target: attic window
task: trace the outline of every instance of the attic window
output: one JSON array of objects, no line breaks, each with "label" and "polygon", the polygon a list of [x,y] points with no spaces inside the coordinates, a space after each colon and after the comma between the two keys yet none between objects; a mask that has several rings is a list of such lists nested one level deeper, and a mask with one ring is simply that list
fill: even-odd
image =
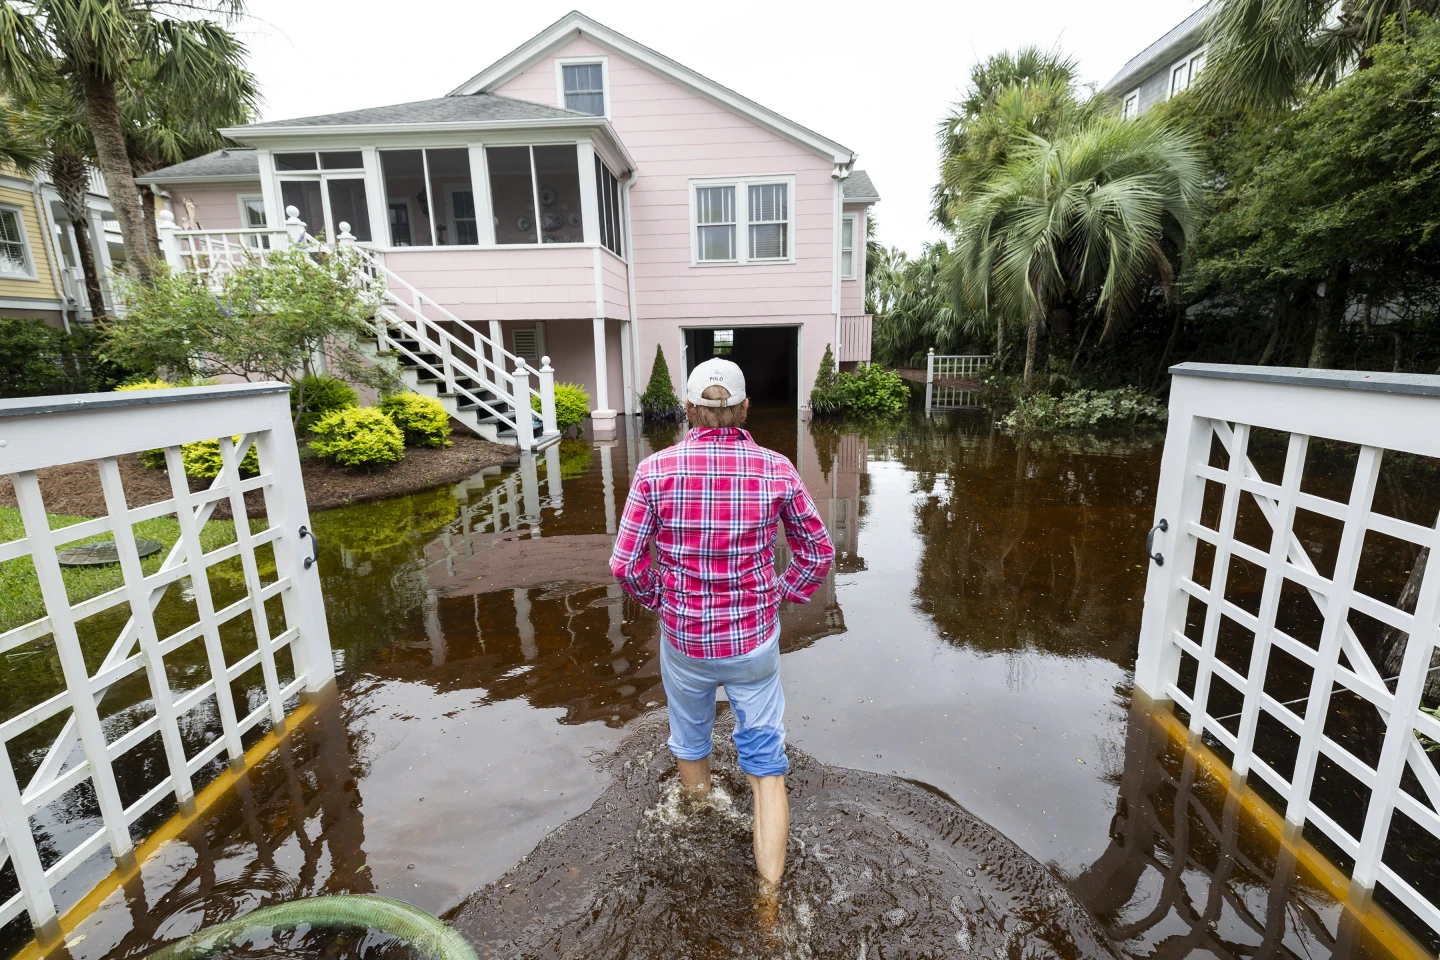
[{"label": "attic window", "polygon": [[562,63],[561,68],[564,106],[568,109],[595,116],[605,116],[604,69],[602,62],[584,63]]}]

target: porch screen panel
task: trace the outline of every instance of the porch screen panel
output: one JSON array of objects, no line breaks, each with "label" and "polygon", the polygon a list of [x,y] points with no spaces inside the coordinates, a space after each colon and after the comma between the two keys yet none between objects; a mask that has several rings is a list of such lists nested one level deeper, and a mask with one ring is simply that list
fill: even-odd
[{"label": "porch screen panel", "polygon": [[535,215],[535,196],[531,168],[530,147],[486,147],[486,154],[494,218],[496,244],[534,244],[540,242]]},{"label": "porch screen panel", "polygon": [[423,152],[419,150],[380,151],[380,158],[385,187],[387,213],[391,246],[429,246],[434,244],[428,207]]},{"label": "porch screen panel", "polygon": [[464,148],[426,149],[425,160],[429,174],[431,208],[435,221],[436,241],[438,245],[473,245],[479,242],[475,205],[468,150]]},{"label": "porch screen panel", "polygon": [[577,149],[574,145],[554,146],[537,146],[533,148],[539,191],[541,233],[545,243],[561,243],[584,242]]},{"label": "porch screen panel", "polygon": [[316,180],[297,181],[281,181],[282,207],[287,210],[292,206],[297,208],[299,219],[305,223],[307,231],[313,236],[320,237],[326,233],[320,182]]},{"label": "porch screen panel", "polygon": [[596,194],[600,209],[600,242],[618,256],[623,256],[623,250],[620,203],[621,194],[618,179],[610,172],[598,155],[595,159]]},{"label": "porch screen panel", "polygon": [[340,223],[345,222],[350,224],[350,232],[357,240],[367,242],[372,240],[365,183],[364,179],[340,179],[326,181],[332,217],[338,237],[340,230]]}]

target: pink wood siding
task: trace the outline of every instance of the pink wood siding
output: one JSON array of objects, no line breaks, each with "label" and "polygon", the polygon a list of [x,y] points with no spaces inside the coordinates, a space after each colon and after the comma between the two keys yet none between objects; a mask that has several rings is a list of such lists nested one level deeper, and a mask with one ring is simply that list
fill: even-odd
[{"label": "pink wood siding", "polygon": [[386,252],[385,265],[463,320],[540,320],[593,317],[595,302],[593,251],[588,248],[561,249],[557,244],[543,248],[474,250],[415,249]]},{"label": "pink wood siding", "polygon": [[602,271],[604,311],[606,317],[624,320],[629,320],[628,277],[626,263],[607,250],[601,249],[600,254]]},{"label": "pink wood siding", "polygon": [[[608,59],[610,117],[619,137],[636,160],[639,176],[630,193],[637,312],[639,320],[637,390],[646,382],[657,342],[662,345],[677,381],[681,376],[677,342],[683,326],[730,326],[747,323],[803,325],[804,393],[808,391],[826,343],[833,341],[834,187],[831,162],[582,37],[555,51],[557,57],[604,55]],[[690,264],[690,178],[794,175],[796,195],[791,198],[794,263],[728,267],[695,267]],[[495,91],[504,95],[558,106],[554,57],[545,58]],[[618,364],[611,364],[611,383],[619,382]]]},{"label": "pink wood siding", "polygon": [[248,226],[241,221],[238,197],[242,195],[259,195],[261,191],[259,180],[252,182],[239,182],[221,185],[206,184],[202,187],[193,187],[186,185],[173,186],[169,188],[176,224],[183,228],[189,215],[185,203],[187,198],[192,201],[195,209],[194,222],[188,226],[197,229],[235,229]]}]

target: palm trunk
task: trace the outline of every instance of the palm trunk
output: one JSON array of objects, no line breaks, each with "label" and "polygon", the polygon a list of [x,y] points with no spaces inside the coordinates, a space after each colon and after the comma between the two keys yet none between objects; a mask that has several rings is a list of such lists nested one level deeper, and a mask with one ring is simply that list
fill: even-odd
[{"label": "palm trunk", "polygon": [[1335,265],[1326,281],[1326,294],[1320,308],[1309,364],[1313,368],[1327,368],[1332,365],[1334,349],[1339,336],[1340,328],[1348,302],[1350,271],[1349,261]]},{"label": "palm trunk", "polygon": [[1003,363],[1005,342],[1004,337],[1004,322],[1002,318],[997,318],[996,346],[995,351],[995,364]]},{"label": "palm trunk", "polygon": [[141,209],[145,235],[150,257],[156,263],[164,259],[159,240],[155,206],[155,194],[149,184],[140,188]]},{"label": "palm trunk", "polygon": [[1031,395],[1035,392],[1036,362],[1040,326],[1044,319],[1042,314],[1037,310],[1032,316],[1028,325],[1025,361],[1023,379],[1023,388],[1026,395]]},{"label": "palm trunk", "polygon": [[76,256],[82,269],[92,319],[102,319],[106,314],[100,275],[96,262],[90,235],[89,209],[86,201],[87,173],[83,159],[74,154],[58,151],[52,153],[49,168],[50,175],[71,223],[75,240]]},{"label": "palm trunk", "polygon": [[138,190],[135,183],[121,125],[114,81],[87,72],[81,74],[88,124],[96,149],[97,163],[105,182],[110,201],[120,224],[130,274],[139,282],[147,284],[152,280],[152,263],[146,238]]}]

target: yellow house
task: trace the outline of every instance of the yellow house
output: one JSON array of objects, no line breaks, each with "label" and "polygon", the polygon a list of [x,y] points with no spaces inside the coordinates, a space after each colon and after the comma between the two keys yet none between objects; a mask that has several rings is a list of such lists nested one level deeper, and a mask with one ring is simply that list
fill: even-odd
[{"label": "yellow house", "polygon": [[[8,167],[0,167],[0,317],[39,317],[54,327],[68,328],[73,322],[87,323],[90,315],[81,268],[75,254],[73,231],[55,190],[43,176],[27,177]],[[92,176],[88,198],[91,232],[98,269],[106,276],[113,262],[124,258],[117,225],[106,221],[113,216],[99,176]],[[108,278],[101,283],[108,302],[110,293]]]}]

